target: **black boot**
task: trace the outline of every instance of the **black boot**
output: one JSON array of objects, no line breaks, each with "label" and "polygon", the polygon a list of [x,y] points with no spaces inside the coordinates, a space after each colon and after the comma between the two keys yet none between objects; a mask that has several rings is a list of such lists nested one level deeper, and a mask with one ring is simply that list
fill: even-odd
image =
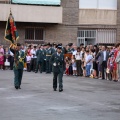
[{"label": "black boot", "polygon": [[60,87],[59,92],[62,92],[64,90],[61,88]]},{"label": "black boot", "polygon": [[14,87],[17,89],[20,87],[16,86]]}]

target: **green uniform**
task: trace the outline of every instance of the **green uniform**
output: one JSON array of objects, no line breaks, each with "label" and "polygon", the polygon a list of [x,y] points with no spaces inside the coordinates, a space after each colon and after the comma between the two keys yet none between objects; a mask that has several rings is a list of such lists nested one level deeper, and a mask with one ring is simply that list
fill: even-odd
[{"label": "green uniform", "polygon": [[37,55],[37,61],[36,68],[36,72],[38,72],[38,66],[39,68],[40,73],[42,73],[43,69],[44,56],[44,52],[43,49],[39,49],[41,50],[37,50],[36,57]]},{"label": "green uniform", "polygon": [[24,52],[22,51],[16,51],[12,49],[11,48],[11,52],[13,52],[14,56],[14,63],[13,67],[14,71],[14,83],[15,87],[20,88],[21,83],[22,79],[24,66],[24,62],[26,62],[26,57]]},{"label": "green uniform", "polygon": [[49,62],[51,57],[53,53],[53,49],[52,48],[48,48],[47,50],[46,48],[46,73],[51,73],[52,71],[51,70],[51,66],[50,62]]},{"label": "green uniform", "polygon": [[69,48],[67,52],[69,53],[73,53],[74,52],[74,48]]},{"label": "green uniform", "polygon": [[63,79],[62,81],[63,76],[63,73],[64,69],[63,71],[64,61],[64,57],[62,53],[60,54],[57,53],[57,52],[53,54],[50,60],[50,62],[53,66],[53,88],[56,89],[57,87],[57,76],[59,80],[59,91],[61,89],[62,91],[63,87]]},{"label": "green uniform", "polygon": [[43,49],[43,55],[44,53],[43,58],[43,66],[42,71],[45,72],[46,72],[46,49]]}]

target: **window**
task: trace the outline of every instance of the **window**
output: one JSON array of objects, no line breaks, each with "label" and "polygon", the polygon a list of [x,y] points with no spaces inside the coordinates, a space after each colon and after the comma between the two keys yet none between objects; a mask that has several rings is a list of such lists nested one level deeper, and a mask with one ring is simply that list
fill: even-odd
[{"label": "window", "polygon": [[44,39],[44,32],[43,28],[26,28],[25,31],[25,40],[30,41],[43,41]]},{"label": "window", "polygon": [[79,8],[86,9],[106,9],[117,10],[117,0],[79,0]]}]

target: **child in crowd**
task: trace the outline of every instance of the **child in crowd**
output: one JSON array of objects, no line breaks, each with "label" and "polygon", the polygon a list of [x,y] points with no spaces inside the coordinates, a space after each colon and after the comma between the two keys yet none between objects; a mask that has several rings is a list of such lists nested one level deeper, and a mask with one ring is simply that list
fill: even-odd
[{"label": "child in crowd", "polygon": [[72,62],[73,61],[69,60],[69,75],[73,75],[73,71]]},{"label": "child in crowd", "polygon": [[65,59],[65,74],[68,75],[69,75],[69,64],[70,66],[69,62],[69,58],[67,56]]},{"label": "child in crowd", "polygon": [[75,56],[73,55],[71,60],[72,62],[73,75],[73,76],[77,75],[77,71],[76,62]]},{"label": "child in crowd", "polygon": [[0,69],[4,70],[3,69],[4,63],[4,57],[2,52],[0,52]]},{"label": "child in crowd", "polygon": [[107,64],[106,77],[107,80],[112,80],[113,79],[114,81],[114,76],[113,72],[114,68],[114,63],[115,61],[114,54],[111,54],[111,55],[108,60]]},{"label": "child in crowd", "polygon": [[29,53],[27,53],[26,58],[27,67],[27,71],[30,72],[30,67],[31,55],[30,57]]},{"label": "child in crowd", "polygon": [[87,55],[85,60],[86,62],[86,77],[90,77],[91,74],[90,71],[92,65],[92,61],[93,57],[89,52],[89,50],[87,50],[86,53]]}]

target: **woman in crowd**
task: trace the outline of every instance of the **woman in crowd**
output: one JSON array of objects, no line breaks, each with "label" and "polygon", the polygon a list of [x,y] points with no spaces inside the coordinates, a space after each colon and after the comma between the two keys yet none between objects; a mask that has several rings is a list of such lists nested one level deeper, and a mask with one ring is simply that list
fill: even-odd
[{"label": "woman in crowd", "polygon": [[98,54],[99,50],[100,49],[96,46],[98,45],[94,45],[94,50],[95,50],[94,54],[93,67],[94,72],[93,73],[94,78],[98,78],[99,73],[98,70],[98,60],[95,59]]},{"label": "woman in crowd", "polygon": [[88,49],[86,52],[87,55],[85,60],[86,64],[86,77],[90,77],[91,73],[90,70],[92,66],[92,63],[93,57]]},{"label": "woman in crowd", "polygon": [[4,63],[4,57],[3,52],[0,52],[0,69],[4,70],[3,69]]},{"label": "woman in crowd", "polygon": [[77,76],[82,76],[83,72],[82,74],[82,67],[81,69],[82,65],[82,56],[80,46],[79,48],[78,46],[77,51],[75,55],[76,62],[77,72]]},{"label": "woman in crowd", "polygon": [[77,72],[76,61],[75,56],[73,55],[71,60],[72,62],[73,75],[74,76],[78,75],[77,74]]}]

